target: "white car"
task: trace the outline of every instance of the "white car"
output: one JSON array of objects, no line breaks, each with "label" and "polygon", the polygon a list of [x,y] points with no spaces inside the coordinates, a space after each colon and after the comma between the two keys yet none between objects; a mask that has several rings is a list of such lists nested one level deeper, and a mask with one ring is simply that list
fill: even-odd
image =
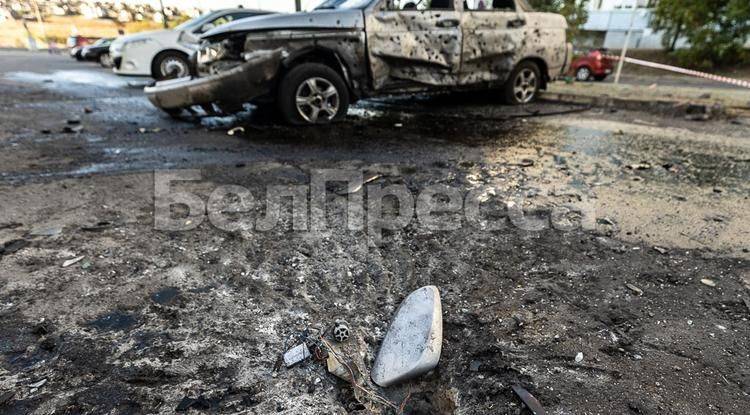
[{"label": "white car", "polygon": [[200,41],[200,35],[212,29],[235,20],[262,15],[271,13],[266,11],[243,9],[226,9],[212,12],[198,17],[181,24],[173,29],[138,33],[121,37],[115,40],[110,47],[110,55],[113,60],[113,71],[120,75],[149,76],[159,80],[184,77],[190,74],[189,56],[195,49]]}]

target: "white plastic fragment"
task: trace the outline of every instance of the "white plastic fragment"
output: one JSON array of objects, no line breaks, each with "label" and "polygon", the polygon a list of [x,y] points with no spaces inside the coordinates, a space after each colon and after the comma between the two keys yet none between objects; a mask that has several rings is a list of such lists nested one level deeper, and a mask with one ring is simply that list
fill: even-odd
[{"label": "white plastic fragment", "polygon": [[442,348],[442,310],[439,291],[435,286],[427,286],[419,289],[410,294],[401,304],[381,346],[371,374],[372,381],[383,388],[424,374],[435,368],[439,361]]},{"label": "white plastic fragment", "polygon": [[79,262],[85,258],[84,256],[80,256],[66,261],[62,264],[62,267],[65,268],[69,267]]},{"label": "white plastic fragment", "polygon": [[289,350],[285,353],[283,357],[286,367],[290,367],[305,360],[311,356],[310,350],[305,343],[303,343]]}]

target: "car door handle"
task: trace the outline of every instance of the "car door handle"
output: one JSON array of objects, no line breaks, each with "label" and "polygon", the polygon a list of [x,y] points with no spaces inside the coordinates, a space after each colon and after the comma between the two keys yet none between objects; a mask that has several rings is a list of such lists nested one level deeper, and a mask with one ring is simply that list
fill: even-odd
[{"label": "car door handle", "polygon": [[507,23],[508,28],[517,28],[522,27],[526,25],[526,20],[521,18],[520,18],[508,21],[508,25]]},{"label": "car door handle", "polygon": [[442,20],[437,22],[436,24],[438,27],[445,28],[451,28],[458,27],[460,23],[459,20],[455,19],[445,19],[447,20]]}]

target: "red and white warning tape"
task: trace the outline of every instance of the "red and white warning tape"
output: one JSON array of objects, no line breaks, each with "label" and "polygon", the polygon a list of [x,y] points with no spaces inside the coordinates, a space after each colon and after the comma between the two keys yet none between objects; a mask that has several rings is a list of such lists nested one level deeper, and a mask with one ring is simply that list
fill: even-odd
[{"label": "red and white warning tape", "polygon": [[[750,89],[750,81],[742,80],[720,76],[698,71],[663,64],[627,57],[626,56],[625,62],[634,64],[683,74],[687,75],[716,81],[731,84],[736,86]],[[612,60],[619,61],[620,57],[612,55],[606,55],[606,57]]]}]

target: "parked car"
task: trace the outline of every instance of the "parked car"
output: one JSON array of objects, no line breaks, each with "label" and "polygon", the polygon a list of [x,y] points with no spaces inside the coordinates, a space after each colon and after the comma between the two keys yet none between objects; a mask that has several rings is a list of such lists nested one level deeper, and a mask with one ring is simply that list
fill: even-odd
[{"label": "parked car", "polygon": [[602,81],[606,79],[613,71],[614,65],[614,61],[607,56],[607,50],[603,49],[597,49],[589,52],[583,56],[574,59],[571,65],[571,70],[577,80],[583,82],[591,80]]},{"label": "parked car", "polygon": [[109,68],[113,66],[112,59],[109,50],[111,44],[114,38],[104,38],[97,41],[92,45],[84,46],[81,51],[81,55],[83,60],[99,62],[104,67]]},{"label": "parked car", "polygon": [[172,29],[147,32],[120,37],[114,41],[110,47],[110,54],[113,59],[115,73],[122,75],[130,75],[151,76],[158,80],[185,76],[190,73],[188,55],[196,49],[201,34],[230,22],[246,18],[271,13],[266,11],[243,9],[228,9],[215,11],[188,21]]},{"label": "parked car", "polygon": [[294,124],[314,124],[330,122],[345,116],[350,103],[362,98],[386,94],[420,91],[497,88],[504,99],[513,104],[526,104],[536,99],[549,82],[565,73],[572,56],[572,45],[565,43],[567,24],[562,15],[534,12],[525,0],[435,0],[429,1],[375,0],[327,0],[313,12],[258,17],[235,22],[207,32],[201,37],[205,40],[196,55],[198,77],[167,81],[145,89],[152,103],[173,115],[179,114],[183,108],[199,105],[230,112],[242,107],[245,102],[274,101],[285,121]]},{"label": "parked car", "polygon": [[66,45],[69,49],[70,56],[75,59],[81,61],[83,60],[82,51],[85,46],[92,44],[98,40],[98,38],[86,37],[78,35],[75,35],[68,37]]}]

